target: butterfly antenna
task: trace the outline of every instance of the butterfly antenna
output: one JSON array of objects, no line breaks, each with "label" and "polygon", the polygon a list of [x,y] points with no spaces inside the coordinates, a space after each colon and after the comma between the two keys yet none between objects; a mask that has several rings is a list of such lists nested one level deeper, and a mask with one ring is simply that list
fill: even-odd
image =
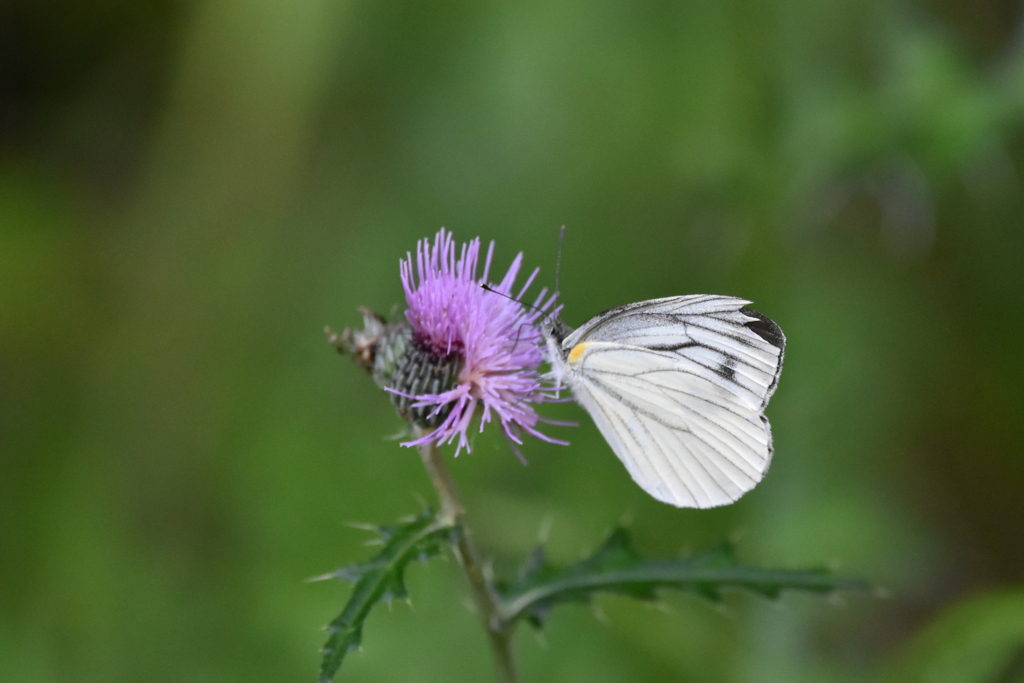
[{"label": "butterfly antenna", "polygon": [[566,228],[564,224],[560,229],[556,259],[555,282],[555,294],[560,293],[559,284],[560,268],[565,232]]},{"label": "butterfly antenna", "polygon": [[[496,294],[503,297],[517,302],[526,307],[534,310],[554,325],[558,322],[549,314],[538,306],[520,301],[509,295],[496,290],[486,283],[480,283],[481,288],[488,292]],[[518,344],[524,327],[528,327],[532,323],[525,322],[520,325],[512,348],[514,349]]]},{"label": "butterfly antenna", "polygon": [[550,315],[539,307],[538,306],[521,301],[505,293],[496,290],[486,283],[480,283],[481,288],[488,292],[493,293],[521,304],[523,306],[534,310],[546,318],[551,319]]}]

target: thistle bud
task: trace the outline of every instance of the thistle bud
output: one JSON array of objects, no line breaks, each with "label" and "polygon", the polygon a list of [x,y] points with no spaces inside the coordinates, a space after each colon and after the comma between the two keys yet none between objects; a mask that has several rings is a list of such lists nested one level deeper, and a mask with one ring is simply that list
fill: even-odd
[{"label": "thistle bud", "polygon": [[378,386],[388,392],[392,403],[400,417],[420,427],[435,428],[444,422],[451,410],[451,405],[424,406],[414,405],[419,396],[440,394],[452,389],[457,380],[461,359],[457,353],[441,355],[416,340],[411,326],[407,323],[389,325],[383,317],[364,307],[359,307],[364,319],[364,330],[354,330],[346,328],[340,336],[327,328],[328,339],[341,353],[350,354],[355,362],[369,372]]}]

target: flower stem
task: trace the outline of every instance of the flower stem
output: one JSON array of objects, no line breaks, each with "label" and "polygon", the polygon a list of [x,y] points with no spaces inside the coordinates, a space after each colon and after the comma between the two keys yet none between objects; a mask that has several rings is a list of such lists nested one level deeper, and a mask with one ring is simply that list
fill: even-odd
[{"label": "flower stem", "polygon": [[[440,500],[439,520],[453,526],[456,542],[453,548],[457,558],[469,582],[473,598],[489,640],[496,669],[496,680],[500,683],[516,683],[518,679],[512,645],[514,625],[504,622],[499,616],[498,597],[493,585],[485,573],[478,553],[462,520],[465,511],[454,482],[440,458],[438,449],[433,442],[419,446],[421,457]],[[427,432],[416,426],[417,436],[422,436]]]}]

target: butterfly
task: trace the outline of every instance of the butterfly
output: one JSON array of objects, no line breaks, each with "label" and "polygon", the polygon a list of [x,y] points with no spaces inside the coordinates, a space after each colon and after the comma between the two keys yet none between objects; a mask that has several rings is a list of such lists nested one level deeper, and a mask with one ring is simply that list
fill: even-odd
[{"label": "butterfly", "polygon": [[571,390],[575,399],[589,414],[633,479],[655,499],[680,507],[706,508],[733,503],[760,482],[771,463],[773,452],[771,428],[763,412],[779,381],[786,338],[774,321],[747,307],[750,301],[714,294],[669,297],[628,304],[601,313],[574,331],[553,315],[542,324],[553,379]]}]

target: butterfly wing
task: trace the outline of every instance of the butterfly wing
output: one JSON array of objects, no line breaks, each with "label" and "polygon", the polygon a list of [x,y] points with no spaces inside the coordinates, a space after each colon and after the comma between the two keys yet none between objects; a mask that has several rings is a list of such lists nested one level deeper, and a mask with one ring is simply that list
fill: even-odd
[{"label": "butterfly wing", "polygon": [[777,386],[785,340],[780,329],[767,318],[744,307],[750,302],[730,297],[700,295],[656,300],[632,304],[601,314],[570,335],[563,342],[565,374],[578,402],[586,409],[635,481],[655,498],[680,507],[710,507],[733,502],[760,482],[772,458],[771,430],[762,410]]}]

